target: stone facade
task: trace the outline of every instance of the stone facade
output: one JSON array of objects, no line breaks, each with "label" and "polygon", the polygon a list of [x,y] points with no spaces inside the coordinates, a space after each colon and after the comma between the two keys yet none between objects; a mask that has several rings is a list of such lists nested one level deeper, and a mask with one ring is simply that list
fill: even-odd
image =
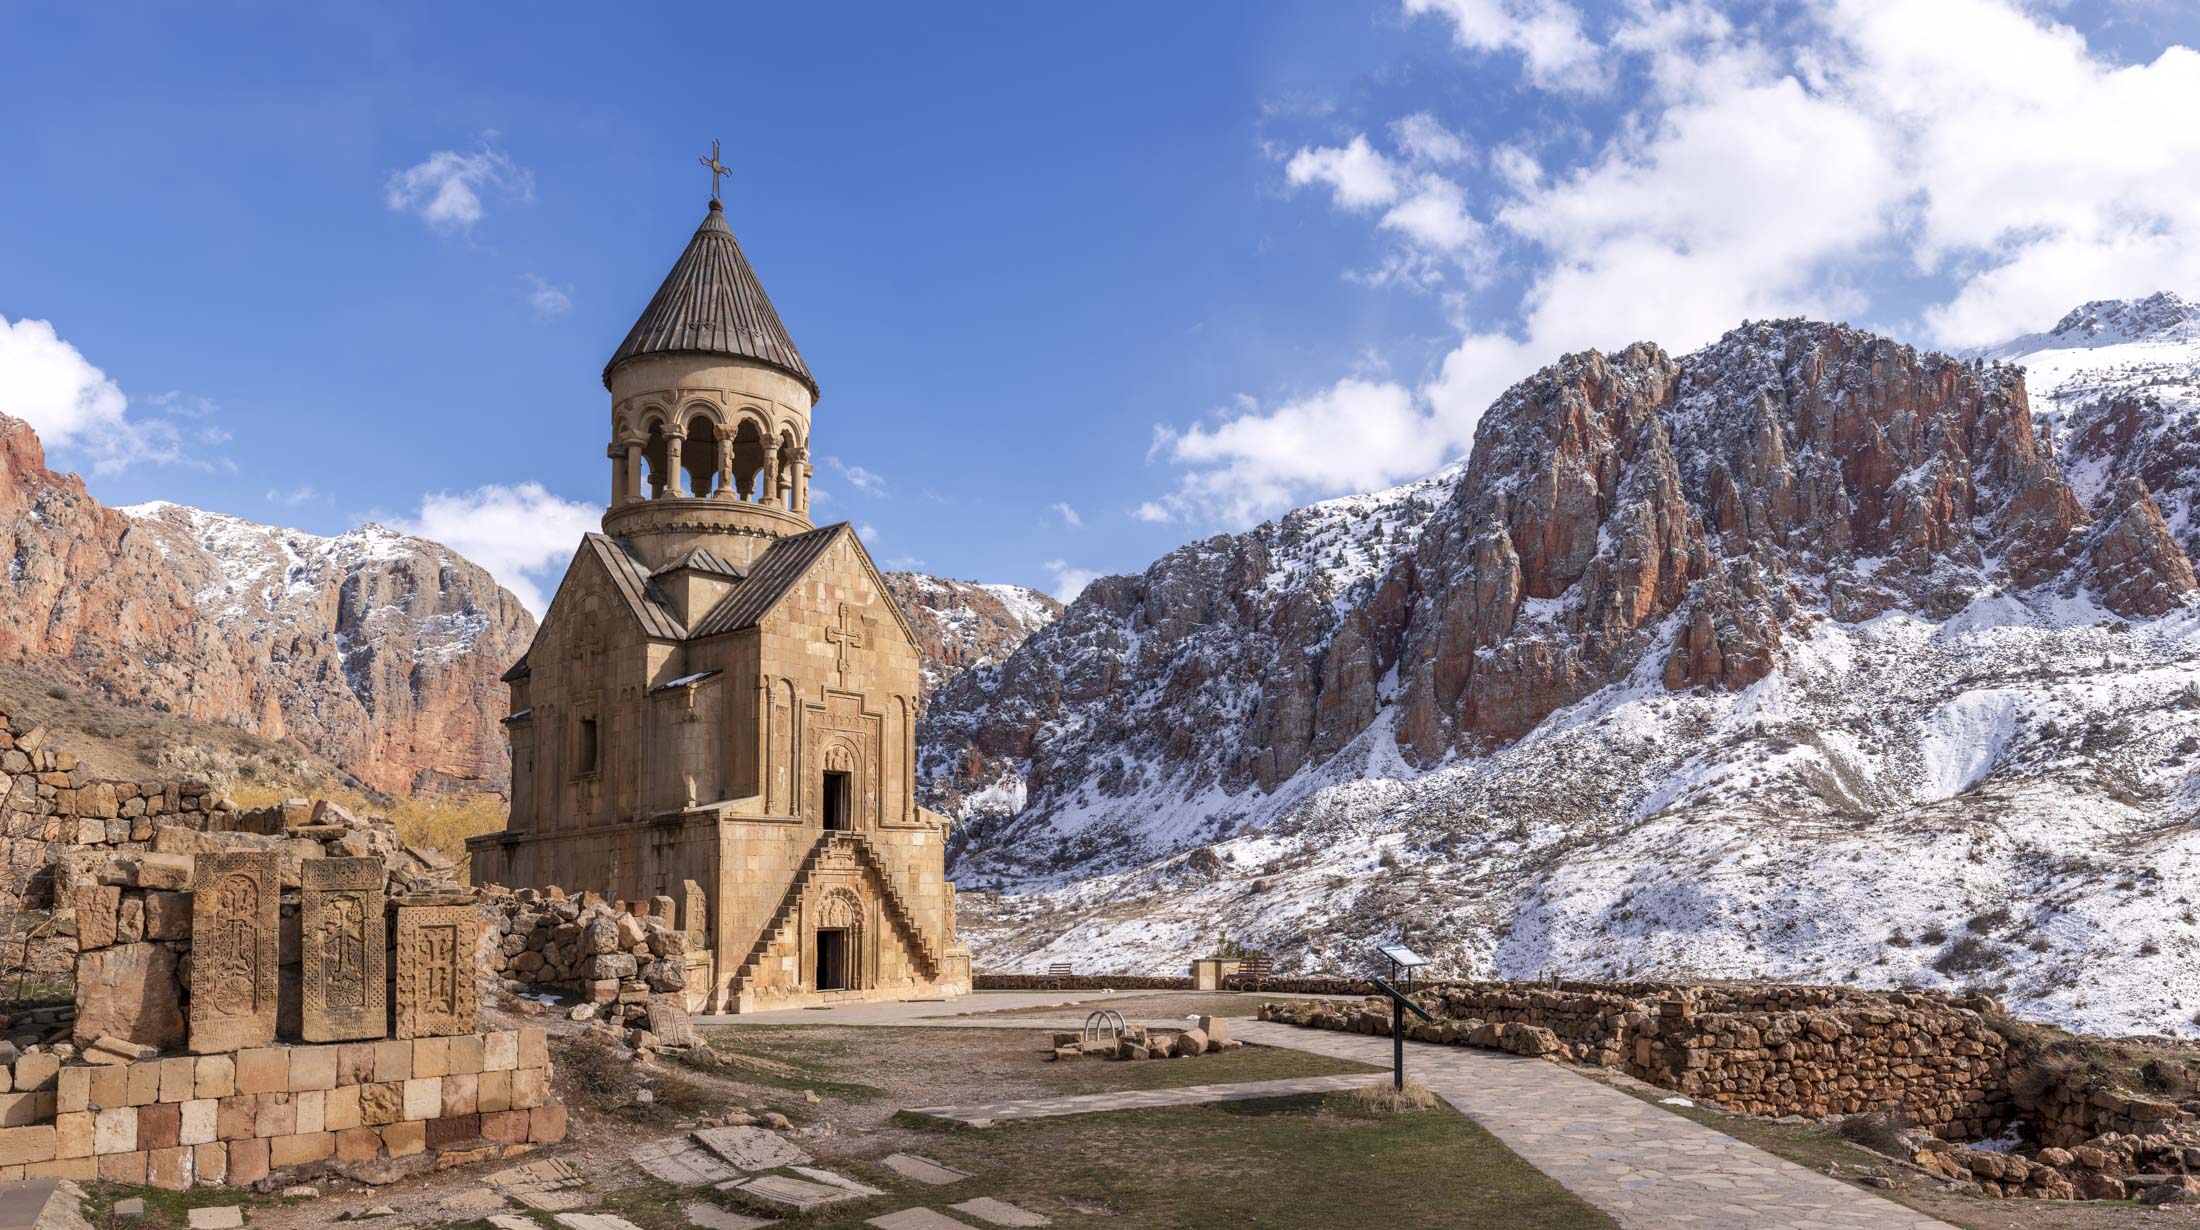
[{"label": "stone facade", "polygon": [[[846,524],[813,528],[808,515],[810,416],[817,391],[715,206],[604,376],[611,395],[611,502],[600,534],[584,539],[526,656],[509,672],[514,785],[508,829],[469,841],[475,882],[539,888],[577,884],[631,901],[678,900],[692,955],[708,964],[709,1008],[736,1011],[853,998],[892,998],[968,989],[968,952],[955,940],[953,886],[943,876],[947,821],[916,804],[914,745],[920,681],[920,643],[858,537]],[[738,319],[689,320],[685,314],[736,301],[747,306]],[[674,350],[662,337],[714,339]]]}]

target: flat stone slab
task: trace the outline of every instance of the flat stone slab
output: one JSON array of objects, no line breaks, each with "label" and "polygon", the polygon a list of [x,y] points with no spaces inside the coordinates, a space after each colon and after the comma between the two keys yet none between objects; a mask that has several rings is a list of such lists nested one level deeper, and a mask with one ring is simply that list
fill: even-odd
[{"label": "flat stone slab", "polygon": [[1051,1225],[1050,1218],[990,1197],[983,1197],[948,1206],[952,1209],[993,1225],[1009,1227],[1035,1227]]},{"label": "flat stone slab", "polygon": [[916,1155],[896,1153],[882,1159],[882,1164],[903,1177],[933,1185],[946,1185],[971,1177],[968,1173]]},{"label": "flat stone slab", "polygon": [[843,1188],[858,1196],[876,1196],[886,1194],[883,1190],[869,1186],[853,1179],[827,1170],[804,1166],[794,1166],[789,1168],[803,1176],[814,1181]]},{"label": "flat stone slab", "polygon": [[[443,1209],[473,1217],[502,1212],[509,1207],[504,1195],[485,1187],[471,1189],[446,1198],[440,1203]],[[532,1228],[534,1223],[528,1222]]]},{"label": "flat stone slab", "polygon": [[637,1226],[623,1218],[614,1215],[595,1213],[576,1213],[560,1213],[555,1219],[568,1230],[641,1230]]},{"label": "flat stone slab", "polygon": [[773,1132],[752,1126],[727,1126],[696,1131],[691,1134],[695,1141],[741,1171],[751,1172],[813,1162],[813,1156]]},{"label": "flat stone slab", "polygon": [[589,1201],[580,1191],[563,1190],[517,1189],[511,1193],[514,1199],[531,1208],[546,1212],[561,1213],[579,1208]]},{"label": "flat stone slab", "polygon": [[[62,1181],[51,1176],[0,1183],[0,1230],[32,1230],[41,1225],[58,1225],[72,1220],[58,1209],[49,1217],[49,1209],[59,1195],[62,1203],[73,1203],[61,1190]],[[73,1219],[76,1225],[84,1225],[84,1220],[79,1211]],[[127,1216],[143,1217],[143,1205],[140,1199],[137,1214]],[[125,1216],[118,1201],[115,1215]]]},{"label": "flat stone slab", "polygon": [[930,1209],[920,1207],[901,1211],[870,1219],[865,1224],[884,1230],[974,1230],[969,1224]]},{"label": "flat stone slab", "polygon": [[539,1223],[529,1218],[511,1214],[496,1214],[487,1219],[499,1230],[543,1230]]},{"label": "flat stone slab", "polygon": [[714,1184],[739,1177],[742,1173],[709,1151],[683,1138],[651,1142],[633,1151],[631,1161],[659,1180],[681,1186],[694,1187]]},{"label": "flat stone slab", "polygon": [[715,1205],[701,1202],[693,1202],[684,1206],[683,1213],[690,1225],[702,1230],[757,1230],[777,1224],[772,1221],[753,1218],[726,1210]]},{"label": "flat stone slab", "polygon": [[203,1206],[188,1210],[188,1224],[192,1230],[238,1230],[245,1224],[241,1206]]},{"label": "flat stone slab", "polygon": [[490,1174],[484,1180],[493,1187],[505,1190],[529,1189],[548,1190],[582,1186],[585,1182],[576,1170],[569,1164],[557,1159],[542,1159]]},{"label": "flat stone slab", "polygon": [[1002,1102],[912,1109],[912,1113],[983,1127],[995,1121],[1124,1110],[1130,1110],[1345,1091],[1370,1086],[1382,1078],[1377,1072],[1142,1090],[1134,1090],[1013,1100]]},{"label": "flat stone slab", "polygon": [[746,1195],[803,1210],[845,1200],[858,1199],[857,1195],[841,1187],[780,1175],[765,1175],[736,1184],[735,1189]]}]

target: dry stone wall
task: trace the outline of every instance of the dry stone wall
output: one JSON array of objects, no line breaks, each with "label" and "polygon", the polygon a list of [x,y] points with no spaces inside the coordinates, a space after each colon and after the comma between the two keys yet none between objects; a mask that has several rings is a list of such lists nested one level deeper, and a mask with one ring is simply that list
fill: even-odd
[{"label": "dry stone wall", "polygon": [[490,934],[482,949],[482,972],[513,994],[570,993],[586,1001],[571,1011],[575,1020],[593,1021],[616,1035],[615,1040],[646,1055],[661,1046],[693,1045],[685,1013],[702,1009],[710,997],[712,957],[704,945],[701,911],[692,899],[686,926],[678,925],[673,898],[664,895],[645,902],[614,901],[592,891],[571,895],[555,886],[543,890],[491,888],[482,906]]}]

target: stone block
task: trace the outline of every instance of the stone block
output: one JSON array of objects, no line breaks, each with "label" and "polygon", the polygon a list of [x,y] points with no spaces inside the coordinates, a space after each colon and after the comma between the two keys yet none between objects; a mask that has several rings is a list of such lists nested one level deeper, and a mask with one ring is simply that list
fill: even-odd
[{"label": "stone block", "polygon": [[506,1072],[518,1068],[518,1035],[516,1031],[505,1030],[490,1033],[482,1036],[482,1069],[483,1073]]},{"label": "stone block", "polygon": [[480,1115],[472,1113],[447,1115],[425,1121],[425,1143],[427,1148],[439,1150],[461,1146],[477,1141],[481,1136]]},{"label": "stone block", "polygon": [[442,1077],[442,1113],[444,1117],[476,1114],[478,1110],[478,1088],[480,1076],[475,1074],[463,1074]]},{"label": "stone block", "polygon": [[133,1064],[124,1069],[128,1079],[127,1102],[135,1107],[158,1103],[162,1065],[157,1059]]},{"label": "stone block", "polygon": [[201,1182],[210,1185],[223,1185],[228,1179],[229,1142],[220,1141],[193,1146],[194,1168]]},{"label": "stone block", "polygon": [[160,1048],[179,1046],[186,1037],[182,988],[178,979],[175,951],[162,944],[130,943],[82,954],[77,961],[77,1014],[73,1034],[83,1044],[107,1035]]},{"label": "stone block", "polygon": [[93,1156],[96,1152],[95,1137],[96,1115],[88,1111],[58,1113],[54,1125],[56,1133],[56,1158],[73,1158]]},{"label": "stone block", "polygon": [[186,1145],[208,1144],[218,1138],[220,1104],[218,1099],[200,1098],[180,1103],[180,1113],[178,1143]]},{"label": "stone block", "polygon": [[417,1121],[390,1123],[381,1129],[385,1147],[392,1158],[421,1153],[425,1148],[425,1122]]},{"label": "stone block", "polygon": [[196,1060],[190,1056],[159,1060],[160,1078],[158,1100],[165,1103],[179,1103],[194,1097],[196,1078]]},{"label": "stone block", "polygon": [[361,1123],[370,1126],[380,1126],[398,1122],[404,1116],[404,1082],[379,1082],[361,1087]]},{"label": "stone block", "polygon": [[547,1068],[549,1064],[546,1031],[540,1027],[522,1027],[518,1032],[518,1067],[523,1068]]},{"label": "stone block", "polygon": [[293,1093],[292,1100],[296,1117],[296,1130],[300,1135],[325,1131],[325,1101],[329,1091],[312,1090]]},{"label": "stone block", "polygon": [[419,1038],[414,1043],[411,1076],[415,1078],[440,1077],[448,1074],[449,1044],[451,1039],[439,1036]]},{"label": "stone block", "polygon": [[511,1144],[522,1144],[527,1142],[530,1125],[530,1113],[524,1110],[517,1110],[481,1114],[481,1132],[484,1138],[500,1143]]},{"label": "stone block", "polygon": [[387,968],[384,897],[386,866],[381,857],[308,858],[301,865],[301,900],[302,950],[301,1030],[309,1042],[381,1037],[385,1031]]},{"label": "stone block", "polygon": [[117,915],[121,898],[121,888],[109,885],[79,884],[76,894],[77,929],[80,951],[86,952],[114,945],[117,938]]},{"label": "stone block", "polygon": [[90,1069],[90,1109],[102,1109],[128,1105],[128,1069],[124,1067],[104,1067]]},{"label": "stone block", "polygon": [[228,1141],[228,1182],[234,1186],[247,1186],[268,1176],[270,1156],[268,1142],[261,1139],[233,1139]]},{"label": "stone block", "polygon": [[193,1150],[186,1147],[173,1146],[148,1151],[148,1185],[170,1191],[188,1191],[194,1184]]},{"label": "stone block", "polygon": [[185,861],[196,863],[193,899],[193,978],[189,1046],[194,1052],[209,1053],[263,1046],[274,1039],[278,1001],[279,926],[277,856],[271,851],[239,851],[195,856]]},{"label": "stone block", "polygon": [[197,1058],[194,1073],[194,1095],[199,1098],[225,1098],[236,1092],[235,1081],[235,1061],[231,1055],[210,1055]]},{"label": "stone block", "polygon": [[548,1104],[534,1107],[530,1112],[529,1141],[541,1144],[561,1142],[566,1135],[567,1125],[566,1107],[560,1104]]},{"label": "stone block", "polygon": [[135,1148],[143,1150],[172,1149],[180,1143],[181,1105],[172,1103],[159,1103],[139,1108]]},{"label": "stone block", "polygon": [[238,1092],[252,1094],[288,1092],[290,1076],[290,1047],[258,1047],[239,1051],[236,1056],[235,1083]]},{"label": "stone block", "polygon": [[446,1075],[470,1075],[480,1073],[483,1069],[483,1056],[484,1050],[481,1036],[476,1034],[449,1037]]},{"label": "stone block", "polygon": [[325,1130],[341,1131],[358,1127],[362,1124],[361,1112],[360,1085],[345,1085],[326,1092],[323,1104],[323,1126]]},{"label": "stone block", "polygon": [[477,1084],[477,1109],[482,1112],[504,1111],[511,1109],[511,1071],[489,1071],[480,1075]]},{"label": "stone block", "polygon": [[279,1136],[270,1140],[270,1164],[272,1168],[282,1169],[323,1160],[333,1156],[335,1149],[335,1136],[327,1131]]},{"label": "stone block", "polygon": [[148,1155],[141,1151],[102,1154],[98,1159],[100,1180],[137,1186],[145,1186],[148,1176]]},{"label": "stone block", "polygon": [[0,1128],[27,1126],[35,1123],[49,1121],[55,1113],[55,1096],[51,1091],[34,1093],[18,1093],[0,1094]]},{"label": "stone block", "polygon": [[336,1088],[339,1059],[338,1048],[333,1046],[298,1046],[290,1048],[289,1088],[294,1091],[330,1090]]},{"label": "stone block", "polygon": [[296,1107],[288,1094],[260,1094],[255,1096],[257,1104],[252,1135],[258,1138],[269,1139],[296,1133]]},{"label": "stone block", "polygon": [[171,891],[192,889],[194,885],[194,865],[197,860],[194,856],[147,851],[137,857],[132,883],[140,889]]},{"label": "stone block", "polygon": [[57,1132],[52,1124],[41,1124],[0,1128],[0,1165],[19,1166],[55,1160],[57,1154]]},{"label": "stone block", "polygon": [[60,1112],[82,1112],[90,1109],[90,1094],[94,1069],[80,1066],[65,1068],[57,1074],[56,1087],[56,1109]]},{"label": "stone block", "polygon": [[512,1086],[511,1105],[514,1110],[530,1109],[547,1103],[549,1099],[548,1070],[544,1068],[521,1068],[512,1073]]},{"label": "stone block", "polygon": [[402,1106],[402,1117],[406,1120],[424,1120],[438,1117],[442,1114],[441,1103],[442,1079],[433,1077],[411,1079],[403,1083]]},{"label": "stone block", "polygon": [[423,906],[399,908],[395,949],[396,1037],[409,1038],[471,1034],[476,1030],[475,952],[480,920],[472,906]]},{"label": "stone block", "polygon": [[184,892],[159,891],[147,894],[144,901],[144,939],[156,941],[178,941],[190,938],[192,933],[193,911],[191,894]]},{"label": "stone block", "polygon": [[352,1126],[335,1132],[335,1155],[338,1160],[348,1162],[369,1161],[381,1155],[383,1141],[381,1134],[369,1127]]},{"label": "stone block", "polygon": [[94,1132],[94,1153],[101,1155],[127,1153],[137,1149],[138,1108],[124,1106],[101,1110],[95,1113]]},{"label": "stone block", "polygon": [[377,1043],[356,1042],[342,1045],[339,1049],[338,1072],[338,1087],[369,1083],[375,1080]]},{"label": "stone block", "polygon": [[259,1095],[247,1094],[236,1094],[217,1100],[217,1139],[234,1140],[253,1137],[256,1118]]},{"label": "stone block", "polygon": [[376,1059],[374,1081],[378,1083],[401,1081],[413,1077],[412,1062],[415,1044],[409,1040],[382,1041],[376,1045]]}]

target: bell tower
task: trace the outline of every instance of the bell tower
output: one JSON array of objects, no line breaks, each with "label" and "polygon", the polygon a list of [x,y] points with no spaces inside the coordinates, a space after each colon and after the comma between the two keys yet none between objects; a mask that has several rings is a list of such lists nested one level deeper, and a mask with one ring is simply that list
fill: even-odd
[{"label": "bell tower", "polygon": [[714,188],[719,173],[715,147],[711,158],[714,192],[703,222],[604,370],[602,378],[611,398],[611,499],[601,524],[606,534],[627,541],[651,569],[664,568],[700,548],[743,571],[777,539],[809,530],[810,422],[819,389],[732,232]]}]

